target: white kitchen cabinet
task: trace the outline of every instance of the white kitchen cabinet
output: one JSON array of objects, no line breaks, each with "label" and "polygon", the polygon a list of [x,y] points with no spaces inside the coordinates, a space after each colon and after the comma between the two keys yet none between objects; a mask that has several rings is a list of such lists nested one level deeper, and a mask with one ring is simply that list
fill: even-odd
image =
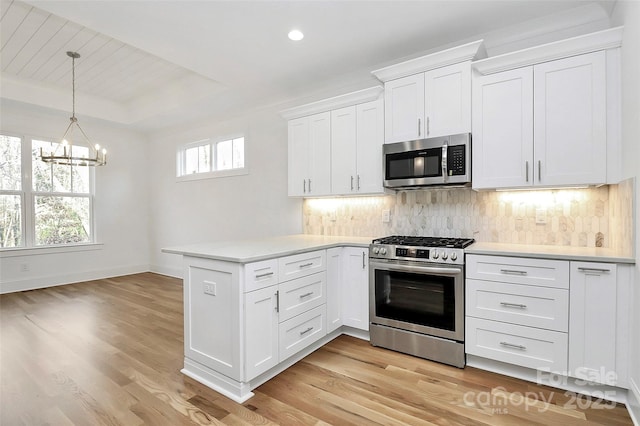
[{"label": "white kitchen cabinet", "polygon": [[524,187],[533,184],[533,67],[527,67],[475,78],[473,85],[473,109],[472,184],[474,188]]},{"label": "white kitchen cabinet", "polygon": [[389,81],[385,83],[385,143],[400,142],[417,139],[469,132],[471,128],[471,78],[469,61],[430,70],[426,72]]},{"label": "white kitchen cabinet", "polygon": [[278,364],[279,360],[278,333],[278,286],[276,285],[244,294],[245,324],[245,352],[246,356],[245,365],[246,380],[250,380],[254,378]]},{"label": "white kitchen cabinet", "polygon": [[288,195],[293,196],[320,196],[330,194],[331,186],[330,173],[331,151],[330,141],[331,135],[330,112],[325,112],[288,121]]},{"label": "white kitchen cabinet", "polygon": [[342,286],[343,278],[342,258],[343,248],[339,247],[331,248],[326,251],[326,258],[327,270],[326,269],[327,282],[326,312],[327,334],[339,328],[343,325],[342,320]]},{"label": "white kitchen cabinet", "polygon": [[342,303],[342,320],[344,325],[367,331],[369,330],[369,283],[368,252],[367,248],[345,247],[343,251]]},{"label": "white kitchen cabinet", "polygon": [[604,51],[591,53],[477,77],[473,82],[473,184],[474,189],[495,188],[521,188],[541,186],[585,185],[606,183],[607,118],[606,55]]},{"label": "white kitchen cabinet", "polygon": [[382,164],[383,126],[383,103],[381,99],[331,111],[331,178],[332,194],[337,195],[362,194],[382,193]]},{"label": "white kitchen cabinet", "polygon": [[569,374],[574,377],[595,382],[611,385],[617,384],[619,366],[616,362],[616,358],[618,345],[616,332],[622,325],[618,323],[617,300],[618,295],[617,282],[617,269],[615,264],[599,263],[571,262],[570,310],[569,333]]}]

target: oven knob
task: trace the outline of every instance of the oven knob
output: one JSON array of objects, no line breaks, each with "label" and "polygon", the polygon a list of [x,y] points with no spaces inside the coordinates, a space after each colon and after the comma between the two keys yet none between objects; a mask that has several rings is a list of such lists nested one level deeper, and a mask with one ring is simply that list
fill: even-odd
[{"label": "oven knob", "polygon": [[452,261],[456,261],[457,259],[457,254],[454,252],[453,252],[450,257]]},{"label": "oven knob", "polygon": [[447,252],[443,251],[442,256],[442,260],[446,260],[448,257],[448,256]]},{"label": "oven knob", "polygon": [[385,255],[387,252],[386,248],[382,247],[384,248],[380,248],[380,254]]},{"label": "oven knob", "polygon": [[374,254],[378,254],[380,250],[380,248],[378,247],[374,247],[372,250]]},{"label": "oven knob", "polygon": [[432,255],[433,259],[437,259],[439,258],[439,254],[437,250],[434,250],[433,257]]}]

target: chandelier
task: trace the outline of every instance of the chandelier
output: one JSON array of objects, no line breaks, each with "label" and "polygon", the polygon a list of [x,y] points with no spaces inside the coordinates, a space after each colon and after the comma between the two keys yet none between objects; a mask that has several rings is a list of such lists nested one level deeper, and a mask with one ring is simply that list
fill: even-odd
[{"label": "chandelier", "polygon": [[[55,149],[47,153],[40,149],[40,159],[45,162],[61,165],[86,166],[101,166],[106,164],[106,149],[101,149],[98,144],[92,145],[87,136],[80,126],[75,115],[75,59],[80,58],[80,53],[69,51],[65,53],[72,58],[72,96],[73,100],[72,113],[69,124],[62,138],[61,143],[57,144]],[[73,141],[74,133],[85,141],[82,143],[88,147],[88,151],[86,156],[79,155],[78,150],[73,150]]]}]

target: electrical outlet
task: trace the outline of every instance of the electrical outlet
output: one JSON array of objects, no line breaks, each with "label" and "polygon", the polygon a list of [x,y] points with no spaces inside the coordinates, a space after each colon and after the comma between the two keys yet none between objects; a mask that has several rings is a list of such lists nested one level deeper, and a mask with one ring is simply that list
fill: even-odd
[{"label": "electrical outlet", "polygon": [[337,221],[337,213],[335,209],[331,211],[329,215],[331,221]]},{"label": "electrical outlet", "polygon": [[535,212],[535,223],[538,224],[546,224],[547,222],[547,210],[543,208],[537,208]]},{"label": "electrical outlet", "polygon": [[217,286],[215,282],[205,281],[204,282],[204,293],[210,295],[215,296],[216,294],[216,288]]},{"label": "electrical outlet", "polygon": [[382,222],[385,223],[389,223],[390,221],[390,210],[386,209],[382,211]]}]

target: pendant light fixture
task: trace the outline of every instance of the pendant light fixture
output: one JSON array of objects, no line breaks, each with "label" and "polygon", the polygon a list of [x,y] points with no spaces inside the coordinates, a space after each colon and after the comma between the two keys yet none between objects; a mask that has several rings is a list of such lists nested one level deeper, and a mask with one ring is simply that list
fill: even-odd
[{"label": "pendant light fixture", "polygon": [[[62,138],[61,143],[57,144],[55,149],[48,153],[43,152],[42,147],[40,150],[40,159],[45,162],[62,165],[85,166],[101,166],[106,164],[106,149],[101,149],[98,144],[92,145],[87,136],[80,126],[75,115],[75,59],[80,58],[80,53],[69,51],[65,53],[72,58],[72,97],[73,101],[72,108],[72,115],[70,118],[70,122]],[[84,139],[84,143],[80,146],[86,145],[88,149],[87,156],[81,156],[73,147],[74,132],[76,136]]]}]

